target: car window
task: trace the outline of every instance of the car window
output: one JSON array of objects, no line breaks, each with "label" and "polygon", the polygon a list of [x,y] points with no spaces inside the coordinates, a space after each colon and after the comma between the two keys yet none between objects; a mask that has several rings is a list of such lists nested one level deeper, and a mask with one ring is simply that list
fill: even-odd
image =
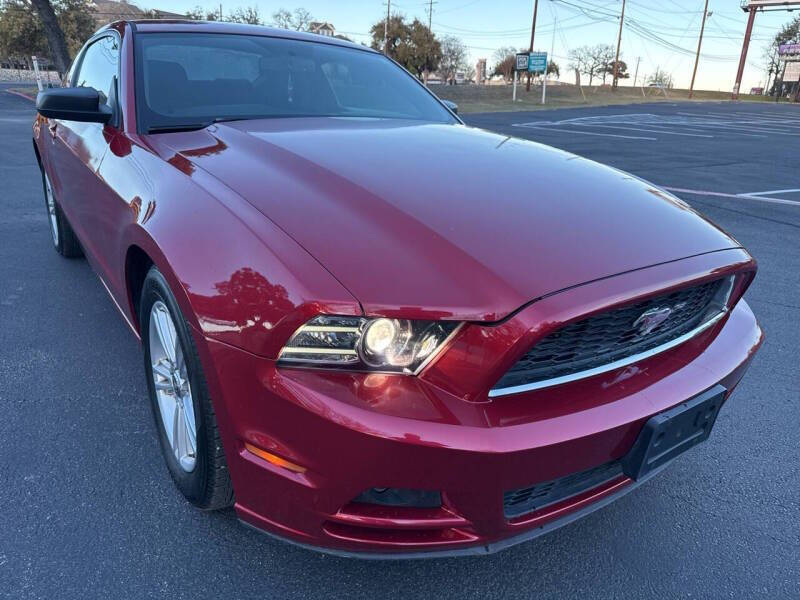
[{"label": "car window", "polygon": [[409,74],[381,54],[369,51],[323,43],[253,35],[190,33],[146,33],[138,36],[136,45],[137,109],[142,129],[160,128],[212,121],[216,119],[277,118],[316,116],[394,118],[449,123],[455,122],[451,114]]},{"label": "car window", "polygon": [[107,36],[99,39],[86,48],[74,85],[78,87],[91,87],[104,94],[106,100],[111,94],[112,78],[118,74],[119,49],[117,39],[113,36]]}]

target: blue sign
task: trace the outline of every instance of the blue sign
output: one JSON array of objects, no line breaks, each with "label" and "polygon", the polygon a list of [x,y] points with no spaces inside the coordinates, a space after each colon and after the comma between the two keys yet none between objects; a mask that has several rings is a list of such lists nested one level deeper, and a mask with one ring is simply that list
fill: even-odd
[{"label": "blue sign", "polygon": [[528,64],[528,71],[534,73],[545,73],[547,66],[547,52],[532,52],[529,59]]}]

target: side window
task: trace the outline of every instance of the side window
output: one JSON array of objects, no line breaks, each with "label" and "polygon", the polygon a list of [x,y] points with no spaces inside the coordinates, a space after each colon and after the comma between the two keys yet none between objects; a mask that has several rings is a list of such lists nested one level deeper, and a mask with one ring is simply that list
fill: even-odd
[{"label": "side window", "polygon": [[110,96],[112,78],[118,74],[119,51],[117,39],[112,36],[106,36],[92,43],[85,51],[74,85],[78,87],[93,87],[104,95],[106,99]]}]

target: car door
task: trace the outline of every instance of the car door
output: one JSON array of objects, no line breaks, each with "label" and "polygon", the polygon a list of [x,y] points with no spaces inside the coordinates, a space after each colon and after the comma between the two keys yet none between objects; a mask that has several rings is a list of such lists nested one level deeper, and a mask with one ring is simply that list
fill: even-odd
[{"label": "car door", "polygon": [[116,33],[107,32],[91,40],[87,44],[79,58],[69,83],[74,87],[90,87],[99,91],[103,100],[111,106],[115,115],[108,124],[79,122],[64,120],[53,120],[49,123],[51,150],[50,165],[57,181],[55,188],[57,200],[77,235],[93,267],[103,279],[107,279],[108,266],[103,257],[108,235],[103,226],[103,199],[106,195],[105,185],[96,173],[116,132],[116,124],[119,120],[119,111],[116,88],[119,75],[119,57],[120,39]]}]

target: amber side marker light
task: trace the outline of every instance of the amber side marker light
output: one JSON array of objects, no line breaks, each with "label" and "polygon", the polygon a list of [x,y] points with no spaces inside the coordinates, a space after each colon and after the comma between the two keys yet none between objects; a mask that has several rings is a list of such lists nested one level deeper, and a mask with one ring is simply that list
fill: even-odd
[{"label": "amber side marker light", "polygon": [[248,443],[244,443],[245,448],[248,452],[273,464],[298,473],[304,473],[306,468],[291,462]]}]

